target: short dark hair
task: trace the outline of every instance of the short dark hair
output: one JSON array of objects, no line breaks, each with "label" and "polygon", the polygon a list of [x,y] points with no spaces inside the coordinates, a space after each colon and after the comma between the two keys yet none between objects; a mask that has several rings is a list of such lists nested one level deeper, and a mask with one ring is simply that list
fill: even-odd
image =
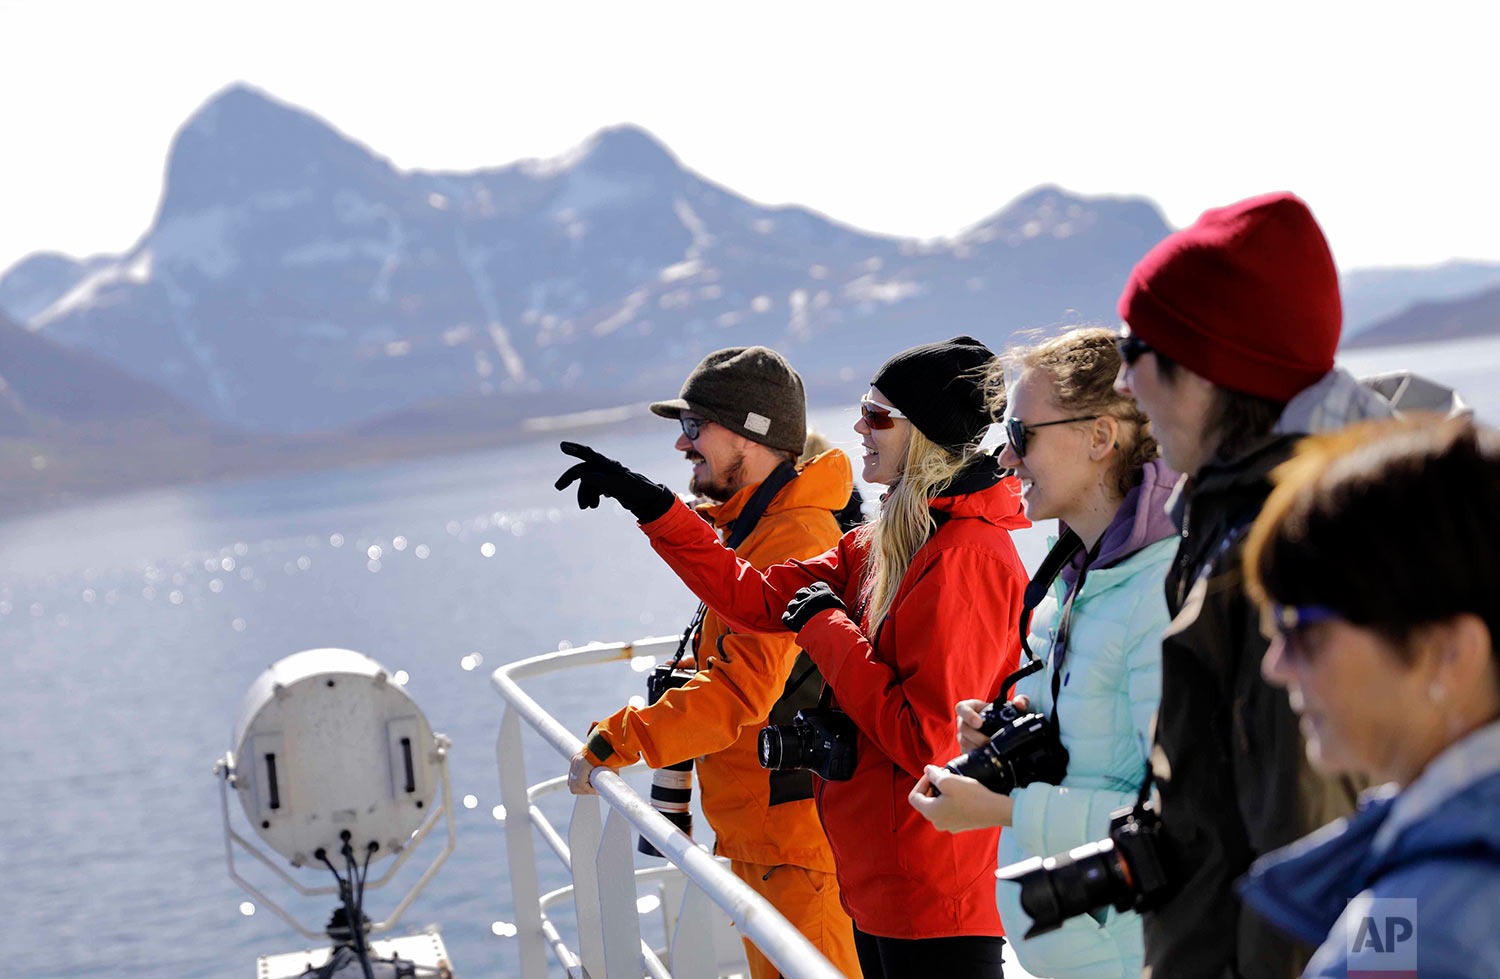
[{"label": "short dark hair", "polygon": [[1303,440],[1291,460],[1274,470],[1275,487],[1250,532],[1244,554],[1247,589],[1257,604],[1324,605],[1352,623],[1376,630],[1403,654],[1409,652],[1409,639],[1418,628],[1469,612],[1483,620],[1490,632],[1493,655],[1500,657],[1494,645],[1500,634],[1500,433],[1465,420],[1429,420],[1373,422]]},{"label": "short dark hair", "polygon": [[1285,409],[1286,403],[1220,387],[1205,434],[1214,440],[1213,457],[1226,460],[1236,458],[1256,442],[1271,434]]}]

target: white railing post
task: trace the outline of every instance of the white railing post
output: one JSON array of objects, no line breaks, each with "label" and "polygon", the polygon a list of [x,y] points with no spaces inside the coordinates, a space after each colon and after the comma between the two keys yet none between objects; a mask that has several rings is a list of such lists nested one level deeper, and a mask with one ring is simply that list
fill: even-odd
[{"label": "white railing post", "polygon": [[505,808],[506,840],[511,889],[520,954],[521,976],[544,976],[547,970],[546,941],[542,925],[539,882],[529,804],[519,714],[513,707],[507,707],[502,720],[497,748],[502,803]]},{"label": "white railing post", "polygon": [[[522,934],[543,934],[558,953],[558,958],[572,974],[580,961],[583,972],[593,979],[663,975],[662,966],[641,940],[635,890],[637,877],[656,878],[659,867],[634,872],[630,826],[651,842],[692,884],[683,901],[684,920],[672,930],[671,945],[684,956],[671,970],[686,975],[715,975],[722,966],[739,973],[745,968],[733,932],[751,940],[782,973],[794,979],[841,979],[831,963],[773,907],[717,859],[670,823],[612,770],[603,767],[590,774],[598,796],[579,796],[575,801],[565,859],[572,867],[573,887],[547,895],[547,906],[570,893],[577,913],[580,953],[576,960],[562,944],[539,897],[531,914],[522,910],[522,891],[516,890],[518,926],[540,919],[540,928],[525,927]],[[535,860],[530,835],[534,826],[560,848],[556,834],[532,817],[524,792],[513,791],[513,779],[524,779],[519,734],[512,712],[539,734],[565,762],[584,745],[518,685],[521,679],[566,669],[622,661],[674,648],[678,637],[659,637],[628,644],[597,644],[512,662],[496,670],[490,679],[509,707],[502,731],[500,753],[508,838],[525,835],[525,846],[509,843],[513,874],[524,867],[536,881]],[[601,801],[612,809],[607,834],[600,812]],[[709,952],[702,951],[698,940],[707,933]],[[700,927],[702,908],[707,908],[708,928]]]},{"label": "white railing post", "polygon": [[674,979],[713,979],[717,974],[717,954],[714,946],[712,906],[706,894],[693,882],[687,881],[682,893],[682,898],[671,942],[671,967]]},{"label": "white railing post", "polygon": [[632,979],[642,975],[641,944],[633,854],[634,835],[629,820],[617,809],[611,808],[607,818],[595,861],[595,868],[599,885],[600,909],[606,966],[605,975],[610,979]]},{"label": "white railing post", "polygon": [[579,939],[579,957],[586,972],[597,979],[605,976],[605,949],[602,929],[600,885],[595,866],[585,855],[596,853],[603,835],[599,800],[596,796],[582,795],[575,798],[568,836],[569,850],[572,855],[571,870],[574,890],[573,894]]}]

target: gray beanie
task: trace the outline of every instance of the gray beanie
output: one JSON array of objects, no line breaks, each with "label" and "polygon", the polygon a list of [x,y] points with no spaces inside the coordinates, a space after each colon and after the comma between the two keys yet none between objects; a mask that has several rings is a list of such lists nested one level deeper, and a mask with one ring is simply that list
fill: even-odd
[{"label": "gray beanie", "polygon": [[784,357],[767,347],[755,346],[729,348],[710,353],[688,376],[677,399],[653,403],[649,409],[659,416],[676,419],[688,409],[746,438],[774,449],[801,453],[806,437],[806,402],[802,380]]}]

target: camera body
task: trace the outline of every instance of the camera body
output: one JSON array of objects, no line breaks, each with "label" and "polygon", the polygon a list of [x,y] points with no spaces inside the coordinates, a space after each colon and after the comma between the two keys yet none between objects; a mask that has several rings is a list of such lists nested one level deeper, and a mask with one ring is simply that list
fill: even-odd
[{"label": "camera body", "polygon": [[674,668],[666,663],[653,668],[647,676],[647,692],[646,701],[648,705],[656,703],[667,691],[685,686],[695,676],[693,672]]},{"label": "camera body", "polygon": [[827,781],[843,781],[851,778],[856,767],[858,731],[852,719],[844,712],[829,706],[799,710],[791,724],[769,725],[760,731],[758,744],[760,764],[765,768],[774,770],[809,769]]},{"label": "camera body", "polygon": [[1160,817],[1142,804],[1113,812],[1108,838],[1052,857],[1026,860],[997,871],[997,878],[1017,882],[1021,888],[1020,906],[1035,922],[1025,935],[1028,939],[1057,929],[1066,919],[1112,906],[1118,911],[1146,911],[1158,906],[1168,887],[1159,835]]},{"label": "camera body", "polygon": [[[653,771],[649,801],[663,816],[688,835],[692,835],[692,814],[690,809],[693,761],[688,760]],[[655,704],[667,691],[685,686],[694,676],[693,672],[674,668],[667,663],[654,668],[647,676],[647,704]],[[650,841],[642,836],[638,840],[637,851],[648,856],[663,856]]]},{"label": "camera body", "polygon": [[1053,723],[1042,713],[1021,713],[1011,701],[1000,704],[992,704],[982,712],[981,732],[992,736],[987,743],[948,762],[945,767],[948,771],[975,779],[991,791],[1008,795],[1013,789],[1037,782],[1058,784],[1066,773],[1069,757]]}]

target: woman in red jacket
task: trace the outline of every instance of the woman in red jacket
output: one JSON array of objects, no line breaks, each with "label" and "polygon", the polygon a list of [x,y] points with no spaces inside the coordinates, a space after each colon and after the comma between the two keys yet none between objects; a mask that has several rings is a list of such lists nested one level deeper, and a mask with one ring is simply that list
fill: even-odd
[{"label": "woman in red jacket", "polygon": [[794,631],[830,688],[833,702],[857,727],[857,761],[848,780],[818,782],[817,807],[832,848],[844,905],[854,922],[856,945],[865,979],[943,974],[1000,978],[1002,930],[995,904],[996,828],[951,835],[937,830],[905,802],[927,764],[948,761],[957,730],[951,705],[981,687],[992,698],[1019,658],[1017,623],[1027,576],[1009,534],[1025,526],[1017,482],[972,448],[990,422],[981,377],[993,354],[969,336],[905,350],[888,361],[874,377],[855,426],[864,444],[864,479],[891,486],[877,519],[846,534],[835,548],[811,560],[787,562],[759,572],[722,545],[710,527],[666,489],[585,447],[564,442],[563,451],[583,460],[558,479],[559,490],[577,480],[580,507],[596,507],[602,495],[614,497],[637,517],[658,553],[699,597],[735,628],[747,632]]}]

